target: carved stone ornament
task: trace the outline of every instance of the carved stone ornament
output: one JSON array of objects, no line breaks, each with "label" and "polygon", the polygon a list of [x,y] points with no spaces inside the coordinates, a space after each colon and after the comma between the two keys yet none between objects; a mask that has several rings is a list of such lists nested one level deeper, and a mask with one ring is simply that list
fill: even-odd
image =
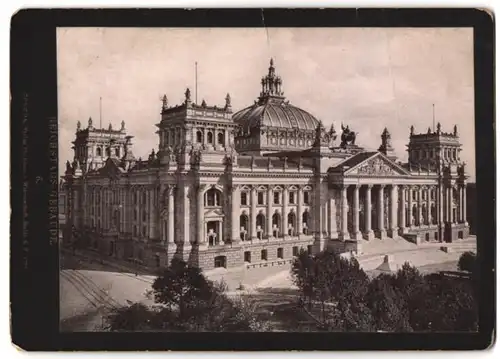
[{"label": "carved stone ornament", "polygon": [[394,170],[386,162],[379,158],[374,159],[369,161],[365,164],[358,168],[357,173],[365,175],[390,175],[394,174]]}]

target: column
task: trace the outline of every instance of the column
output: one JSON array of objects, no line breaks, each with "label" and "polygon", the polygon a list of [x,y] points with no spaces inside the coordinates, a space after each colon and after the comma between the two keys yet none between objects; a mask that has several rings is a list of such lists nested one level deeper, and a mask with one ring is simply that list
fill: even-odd
[{"label": "column", "polygon": [[267,225],[266,227],[268,240],[269,239],[273,237],[272,222],[272,215],[273,215],[272,211],[273,207],[272,208],[273,202],[273,193],[272,186],[270,185],[268,186],[267,201]]},{"label": "column", "polygon": [[431,199],[431,195],[432,187],[428,186],[427,189],[427,223],[429,226],[432,225],[432,217],[431,204],[432,206]]},{"label": "column", "polygon": [[390,235],[392,238],[396,238],[397,234],[397,220],[398,190],[398,186],[393,184],[391,187],[390,208],[390,227],[391,225],[390,231]]},{"label": "column", "polygon": [[355,185],[353,189],[353,201],[352,205],[353,225],[353,239],[357,240],[361,239],[361,234],[359,230],[359,191],[360,185]]},{"label": "column", "polygon": [[231,230],[232,228],[231,238],[234,243],[240,242],[240,225],[239,221],[240,217],[240,202],[239,189],[238,185],[233,185],[231,188]]},{"label": "column", "polygon": [[288,198],[288,190],[286,186],[283,187],[282,198],[282,236],[284,237],[288,237],[288,230],[287,226],[288,220],[288,210],[287,206]]},{"label": "column", "polygon": [[463,194],[462,187],[460,184],[458,187],[458,198],[457,217],[457,223],[462,223],[463,221],[462,217],[463,205]]},{"label": "column", "polygon": [[298,235],[299,238],[302,233],[302,211],[303,193],[303,189],[300,185],[297,192],[297,208],[295,230],[297,237]]},{"label": "column", "polygon": [[341,219],[341,234],[340,239],[344,241],[344,240],[349,239],[348,226],[348,206],[347,189],[347,185],[342,185],[341,190],[341,204],[342,204],[341,208],[342,212]]},{"label": "column", "polygon": [[408,189],[408,200],[409,218],[409,227],[412,228],[413,228],[414,224],[413,218],[413,187],[410,186]]},{"label": "column", "polygon": [[462,189],[462,213],[463,223],[466,225],[468,225],[467,219],[467,215],[466,198],[466,183],[464,183]]},{"label": "column", "polygon": [[451,223],[453,222],[453,210],[452,212],[453,205],[452,207],[453,200],[452,193],[452,189],[451,184],[447,189],[447,208],[448,222]]},{"label": "column", "polygon": [[183,227],[184,248],[190,247],[192,239],[196,239],[196,234],[194,234],[193,238],[191,236],[191,232],[190,209],[190,203],[189,194],[190,186],[186,182],[183,186],[183,208],[184,212],[183,215],[184,229]]},{"label": "column", "polygon": [[401,235],[405,232],[406,226],[406,186],[401,186],[400,189],[400,198],[399,209],[400,221],[399,219],[400,235]]},{"label": "column", "polygon": [[198,230],[197,241],[199,245],[205,245],[207,241],[206,240],[206,236],[204,228],[204,195],[205,185],[199,185],[197,195],[197,221],[196,225]]},{"label": "column", "polygon": [[330,199],[329,200],[329,227],[330,239],[333,239],[338,237],[337,229],[336,216],[336,207],[335,194],[335,190],[331,195]]},{"label": "column", "polygon": [[175,243],[174,234],[174,191],[175,187],[173,185],[169,185],[167,190],[168,196],[168,224],[167,239],[169,244],[171,244]]},{"label": "column", "polygon": [[437,220],[438,224],[442,224],[445,220],[444,215],[445,217],[444,204],[444,199],[445,195],[444,190],[444,184],[440,184],[438,187],[438,202],[437,210],[438,216]]},{"label": "column", "polygon": [[378,221],[378,229],[379,235],[381,239],[385,237],[386,236],[386,232],[384,224],[384,191],[385,185],[380,185],[378,192],[378,217],[377,215]]},{"label": "column", "polygon": [[416,224],[420,227],[422,224],[422,217],[423,219],[422,212],[422,204],[423,206],[422,199],[422,188],[423,187],[419,186],[417,188],[417,222]]},{"label": "column", "polygon": [[255,186],[253,186],[250,192],[251,199],[250,224],[250,228],[249,232],[250,237],[252,240],[257,239],[256,226],[256,220],[257,212],[256,214],[257,194],[257,190]]},{"label": "column", "polygon": [[367,185],[366,187],[365,198],[365,239],[370,240],[374,238],[374,233],[373,233],[371,221],[372,217],[371,218],[372,214],[371,206],[372,208],[371,199],[371,193],[372,185]]}]

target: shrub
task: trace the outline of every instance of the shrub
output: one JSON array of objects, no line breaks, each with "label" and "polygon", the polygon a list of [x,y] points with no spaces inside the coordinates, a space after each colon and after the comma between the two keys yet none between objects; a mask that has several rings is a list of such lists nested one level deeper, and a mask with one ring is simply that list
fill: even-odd
[{"label": "shrub", "polygon": [[464,271],[471,273],[475,272],[476,264],[476,254],[472,252],[469,251],[462,254],[459,259],[458,264],[457,266],[459,270]]}]

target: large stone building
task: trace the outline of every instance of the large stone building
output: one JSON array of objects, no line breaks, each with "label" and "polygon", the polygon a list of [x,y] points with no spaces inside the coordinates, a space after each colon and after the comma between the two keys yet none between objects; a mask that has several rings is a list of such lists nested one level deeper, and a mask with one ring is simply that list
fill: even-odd
[{"label": "large stone building", "polygon": [[165,95],[157,128],[159,146],[145,159],[135,158],[132,149],[132,136],[128,135],[123,121],[119,130],[94,128],[91,119],[84,130],[78,122],[74,147],[74,162],[68,162],[64,180],[66,211],[65,242],[75,242],[119,260],[129,260],[153,267],[166,265],[176,255],[206,270],[216,267],[250,267],[283,263],[291,259],[302,249],[314,252],[329,249],[339,252],[363,252],[363,243],[381,238],[401,236],[410,241],[451,241],[468,236],[469,227],[466,218],[466,176],[464,163],[460,161],[460,144],[456,126],[451,134],[444,132],[438,123],[436,131],[416,134],[412,125],[410,132],[407,163],[396,162],[389,129],[383,129],[379,151],[367,151],[355,143],[356,135],[346,126],[338,137],[333,126],[328,130],[311,114],[290,104],[284,96],[282,79],[278,76],[271,60],[268,74],[261,79],[262,90],[255,103],[234,114],[229,93],[222,107],[194,103],[188,88],[183,104],[170,107]]}]

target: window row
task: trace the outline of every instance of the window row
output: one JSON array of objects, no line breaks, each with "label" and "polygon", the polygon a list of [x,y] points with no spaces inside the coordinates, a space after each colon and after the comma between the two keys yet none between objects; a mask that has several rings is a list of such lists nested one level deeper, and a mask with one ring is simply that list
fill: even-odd
[{"label": "window row", "polygon": [[[217,135],[217,144],[222,145],[224,145],[225,141],[225,137],[224,132],[218,132]],[[210,144],[214,144],[214,136],[213,132],[210,131],[206,133],[206,143]],[[199,143],[205,143],[204,139],[203,132],[199,130],[196,133],[196,142]]]},{"label": "window row", "polygon": [[[101,157],[103,155],[103,151],[102,147],[98,146],[97,148],[96,146],[96,155],[97,157]],[[121,152],[119,147],[114,148],[115,157],[119,157],[121,156]],[[109,147],[105,149],[106,156],[110,158],[111,154],[112,149],[110,149]]]},{"label": "window row", "polygon": [[[222,205],[221,198],[221,192],[216,189],[212,188],[205,192],[204,201],[204,207],[217,207]],[[246,191],[240,193],[240,205],[245,206],[250,205],[250,193]],[[267,192],[263,191],[259,191],[257,194],[257,205],[263,205],[267,204],[266,197]],[[288,204],[298,204],[298,192],[290,192],[288,195]],[[282,193],[278,191],[273,191],[273,203],[276,205],[282,204]],[[303,204],[308,205],[310,204],[310,194],[307,190],[303,194]]]},{"label": "window row", "polygon": [[[284,248],[280,247],[276,249],[276,255],[277,259],[284,259]],[[244,254],[244,262],[251,263],[252,261],[252,255],[251,251],[245,251]],[[262,249],[260,255],[260,260],[263,261],[267,261],[268,259],[268,250],[266,249]],[[293,246],[292,249],[292,255],[295,257],[299,255],[300,251],[300,250],[298,246]],[[312,245],[308,245],[307,248],[307,252],[310,256],[312,253]]]},{"label": "window row", "polygon": [[[241,192],[241,199],[240,203],[242,206],[246,206],[250,205],[250,192]],[[258,191],[257,194],[257,205],[263,205],[267,204],[266,201],[266,191]],[[288,204],[298,204],[298,192],[288,192]],[[273,194],[273,204],[277,205],[282,204],[282,192],[274,191]],[[310,193],[306,190],[303,194],[303,204],[308,205],[310,204]]]}]

